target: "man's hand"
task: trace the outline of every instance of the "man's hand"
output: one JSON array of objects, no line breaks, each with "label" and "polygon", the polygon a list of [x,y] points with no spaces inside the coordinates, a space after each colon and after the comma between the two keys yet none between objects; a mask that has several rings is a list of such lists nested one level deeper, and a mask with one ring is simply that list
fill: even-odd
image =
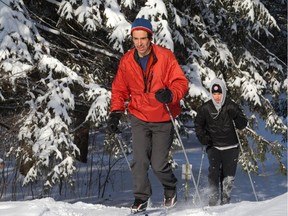
[{"label": "man's hand", "polygon": [[206,135],[202,137],[201,142],[203,145],[211,146],[212,145],[212,141],[209,135]]},{"label": "man's hand", "polygon": [[232,120],[234,120],[237,116],[237,115],[236,111],[230,108],[230,109],[227,110],[227,112],[229,116],[231,119]]},{"label": "man's hand", "polygon": [[164,89],[159,89],[155,94],[156,99],[160,102],[164,104],[167,104],[171,102],[173,98],[173,96],[171,90],[168,88],[162,88]]},{"label": "man's hand", "polygon": [[122,113],[118,111],[113,111],[115,112],[111,112],[108,119],[107,124],[107,128],[110,133],[119,133],[120,131],[118,127],[119,123]]}]

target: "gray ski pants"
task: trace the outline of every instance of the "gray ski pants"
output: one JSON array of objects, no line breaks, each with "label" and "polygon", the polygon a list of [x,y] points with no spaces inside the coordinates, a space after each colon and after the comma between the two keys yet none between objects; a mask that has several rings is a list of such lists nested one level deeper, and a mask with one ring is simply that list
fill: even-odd
[{"label": "gray ski pants", "polygon": [[148,175],[148,172],[150,165],[154,173],[162,184],[164,188],[164,193],[176,188],[177,180],[168,161],[168,157],[171,146],[173,140],[174,130],[172,122],[164,122],[156,123],[146,122],[142,121],[131,115],[132,140],[133,156],[133,161],[131,165],[133,178],[133,190],[135,199],[139,199],[146,200],[152,195],[152,190]]}]

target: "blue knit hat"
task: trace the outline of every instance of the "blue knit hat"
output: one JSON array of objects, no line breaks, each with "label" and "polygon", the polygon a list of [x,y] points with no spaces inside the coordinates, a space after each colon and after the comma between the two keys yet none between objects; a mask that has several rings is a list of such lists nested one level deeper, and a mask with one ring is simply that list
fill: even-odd
[{"label": "blue knit hat", "polygon": [[146,19],[142,18],[137,18],[137,20],[136,18],[132,24],[131,29],[131,35],[134,30],[143,30],[151,34],[151,35],[153,34],[152,29],[152,25],[150,21]]}]

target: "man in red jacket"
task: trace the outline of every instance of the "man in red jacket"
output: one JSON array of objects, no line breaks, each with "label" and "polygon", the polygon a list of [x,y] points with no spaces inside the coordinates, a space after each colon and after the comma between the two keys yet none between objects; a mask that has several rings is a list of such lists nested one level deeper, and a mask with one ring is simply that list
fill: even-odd
[{"label": "man in red jacket", "polygon": [[173,141],[174,129],[168,112],[165,106],[167,103],[174,119],[181,113],[180,101],[184,96],[188,89],[188,82],[173,53],[169,50],[152,43],[152,26],[150,20],[139,18],[132,23],[131,32],[134,47],[126,53],[121,59],[117,73],[112,84],[111,112],[108,121],[108,129],[114,133],[118,131],[118,126],[121,115],[126,109],[125,105],[128,100],[128,111],[131,118],[133,156],[133,162],[131,166],[133,178],[133,190],[135,199],[134,204],[130,207],[132,212],[144,211],[147,207],[148,200],[152,193],[150,182],[148,176],[148,169],[151,164],[153,171],[163,186],[164,190],[164,203],[165,207],[173,207],[177,201],[177,193],[176,188],[177,180],[168,161],[168,155]]}]

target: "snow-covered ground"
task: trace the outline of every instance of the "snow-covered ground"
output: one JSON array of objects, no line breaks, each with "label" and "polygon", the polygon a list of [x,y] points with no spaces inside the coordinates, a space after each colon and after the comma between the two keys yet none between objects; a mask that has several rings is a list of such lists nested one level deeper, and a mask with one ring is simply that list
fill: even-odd
[{"label": "snow-covered ground", "polygon": [[[185,164],[184,153],[180,150],[174,154],[175,159],[179,166],[175,171],[179,181],[178,188],[178,198],[179,202],[173,210],[169,212],[169,215],[215,216],[282,216],[287,215],[287,177],[277,173],[275,164],[266,162],[265,169],[257,176],[251,175],[258,200],[256,201],[248,175],[238,167],[235,183],[231,198],[231,204],[220,206],[206,208],[207,202],[207,175],[208,163],[206,154],[205,153],[199,183],[199,189],[202,205],[198,198],[193,182],[190,179],[188,183],[189,193],[188,197],[185,196],[185,188],[186,180],[181,178],[181,164]],[[67,200],[47,197],[40,199],[21,201],[6,201],[0,202],[0,216],[7,216],[93,216],[123,216],[130,213],[129,207],[133,201],[131,178],[130,172],[125,160],[123,160],[123,166],[127,168],[127,172],[121,173],[124,177],[121,181],[122,186],[115,190],[109,191],[105,199],[78,197],[66,197]],[[202,147],[194,140],[184,140],[190,164],[193,164],[193,175],[196,182],[198,181],[199,169],[202,156]],[[153,188],[153,194],[151,198],[150,211],[149,215],[159,215],[160,213],[163,196],[163,191],[161,186],[153,174],[150,174]]]},{"label": "snow-covered ground", "polygon": [[[111,207],[99,204],[95,205],[81,202],[78,202],[73,204],[60,201],[56,201],[51,198],[46,198],[38,200],[13,202],[0,202],[0,214],[4,216],[97,216],[115,216],[128,215],[130,211],[128,207]],[[256,202],[246,201],[242,201],[238,203],[234,203],[223,206],[217,206],[206,209],[189,207],[189,204],[181,207],[177,207],[168,214],[172,216],[188,215],[197,216],[270,216],[287,216],[287,193],[268,200]],[[152,209],[150,215],[160,215],[158,209]]]}]

